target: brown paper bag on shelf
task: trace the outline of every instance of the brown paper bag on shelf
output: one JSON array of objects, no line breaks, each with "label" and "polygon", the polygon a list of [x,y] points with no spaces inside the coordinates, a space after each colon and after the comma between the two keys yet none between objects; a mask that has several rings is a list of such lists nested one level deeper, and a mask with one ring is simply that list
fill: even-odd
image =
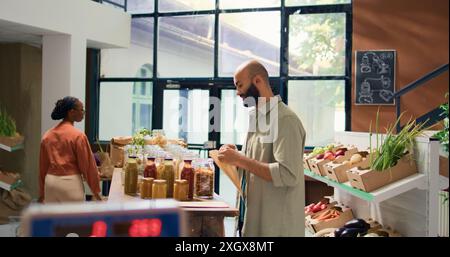
[{"label": "brown paper bag on shelf", "polygon": [[101,152],[97,154],[99,154],[100,162],[101,164],[99,168],[101,176],[104,177],[108,178],[112,178],[113,173],[114,169],[114,166],[107,152]]},{"label": "brown paper bag on shelf", "polygon": [[130,144],[131,144],[132,140],[132,137],[126,136],[128,137],[116,137],[112,138],[110,145],[110,157],[112,164],[116,167],[121,167],[123,166],[124,156],[124,149],[125,145]]},{"label": "brown paper bag on shelf", "polygon": [[233,166],[220,161],[218,158],[218,154],[219,154],[218,150],[213,150],[209,151],[209,153],[210,158],[211,157],[221,170],[223,170],[225,173],[236,187],[238,191],[241,195],[243,195],[236,166]]}]

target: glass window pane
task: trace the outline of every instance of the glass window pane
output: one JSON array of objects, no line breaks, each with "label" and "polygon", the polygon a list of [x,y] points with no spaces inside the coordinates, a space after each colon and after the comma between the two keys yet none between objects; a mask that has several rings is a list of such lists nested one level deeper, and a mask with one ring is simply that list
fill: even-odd
[{"label": "glass window pane", "polygon": [[198,15],[194,16],[160,17],[159,19],[158,64],[158,75],[161,77],[210,77],[214,76],[214,15]]},{"label": "glass window pane", "polygon": [[271,76],[279,76],[280,40],[280,12],[276,11],[274,12],[244,13],[231,13],[221,14],[219,23],[220,27],[219,36],[220,43],[219,52],[219,76],[231,77],[238,66],[245,61],[252,59],[258,59],[266,68]]},{"label": "glass window pane", "polygon": [[220,140],[221,144],[230,144],[243,145],[248,129],[248,108],[244,107],[242,99],[236,95],[236,90],[222,90],[221,109],[221,138]]},{"label": "glass window pane", "polygon": [[[151,78],[153,74],[153,27],[154,23],[153,18],[133,18],[131,24],[131,41],[130,48],[124,49],[107,49],[101,50],[101,77],[142,77]],[[145,72],[141,71],[145,68]]]},{"label": "glass window pane", "polygon": [[302,76],[307,75],[311,76],[318,75],[345,75],[345,34],[346,20],[345,13],[331,13],[328,14],[291,15],[289,21],[289,75],[294,76]]},{"label": "glass window pane", "polygon": [[150,104],[140,104],[140,128],[146,128],[151,129],[151,121],[152,105]]},{"label": "glass window pane", "polygon": [[147,92],[152,92],[152,82],[145,82],[145,85],[140,82],[100,82],[100,89],[99,123],[99,140],[109,140],[115,136],[129,136],[133,134],[135,130],[143,127],[151,129],[152,111],[152,95],[151,93],[144,96],[140,95],[140,90],[137,91],[138,95],[133,93],[133,89],[138,85],[144,87]]},{"label": "glass window pane", "polygon": [[304,81],[290,81],[288,84],[288,104],[291,109],[296,112],[301,120],[306,131],[306,146],[318,146],[325,145],[333,141],[335,131],[345,131],[345,81]]},{"label": "glass window pane", "polygon": [[159,1],[159,5],[158,5],[160,13],[161,12],[171,12],[190,11],[207,10],[211,10],[215,9],[215,0],[161,0],[157,0]]},{"label": "glass window pane", "polygon": [[167,137],[171,139],[180,138],[186,140],[190,144],[202,144],[208,140],[208,132],[209,128],[208,124],[209,116],[209,90],[164,90],[163,123],[163,129]]},{"label": "glass window pane", "polygon": [[335,4],[347,4],[351,3],[351,0],[286,0],[285,4],[287,5],[285,6],[303,6],[316,5]]},{"label": "glass window pane", "polygon": [[154,0],[128,0],[127,3],[127,12],[134,14],[151,13],[155,12],[154,11]]},{"label": "glass window pane", "polygon": [[249,8],[254,8],[275,7],[279,7],[282,1],[278,0],[255,0],[247,1],[227,0],[220,0],[220,8],[223,9],[228,9]]}]

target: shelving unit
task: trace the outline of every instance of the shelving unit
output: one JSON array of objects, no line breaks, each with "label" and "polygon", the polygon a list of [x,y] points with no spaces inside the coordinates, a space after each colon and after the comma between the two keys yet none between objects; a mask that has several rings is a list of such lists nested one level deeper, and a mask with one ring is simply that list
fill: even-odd
[{"label": "shelving unit", "polygon": [[[438,197],[440,181],[439,178],[439,142],[425,136],[416,138],[416,148],[414,153],[418,168],[419,173],[405,178],[368,193],[351,187],[350,183],[338,183],[326,177],[320,176],[308,170],[303,171],[305,175],[322,182],[334,188],[334,198],[338,201],[348,206],[353,210],[355,217],[366,218],[371,218],[378,221],[385,226],[389,226],[394,228],[404,236],[438,236],[438,212],[439,206]],[[355,145],[361,150],[369,148],[369,134],[357,132],[340,132],[335,134],[335,142],[341,143],[345,145]],[[375,135],[371,138],[375,141]],[[376,143],[372,141],[372,147]]]},{"label": "shelving unit", "polygon": [[12,147],[2,144],[0,144],[0,149],[2,149],[6,151],[11,152],[22,149],[24,148],[24,144],[23,143]]},{"label": "shelving unit", "polygon": [[349,182],[343,183],[339,183],[332,180],[327,177],[320,176],[310,171],[305,169],[304,174],[314,179],[318,180],[327,184],[333,187],[338,188],[355,196],[366,201],[373,202],[380,202],[396,196],[403,193],[415,188],[421,188],[425,187],[426,180],[426,176],[422,174],[413,175],[393,183],[392,183],[374,191],[368,193],[352,187]]}]

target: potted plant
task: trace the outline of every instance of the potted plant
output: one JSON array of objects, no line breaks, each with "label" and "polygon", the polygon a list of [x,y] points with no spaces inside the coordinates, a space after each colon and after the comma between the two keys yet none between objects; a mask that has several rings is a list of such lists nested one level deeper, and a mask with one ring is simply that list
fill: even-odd
[{"label": "potted plant", "polygon": [[[397,125],[400,121],[404,113],[402,113],[395,123],[387,128],[385,137],[379,146],[378,129],[378,124],[379,112],[378,110],[376,120],[376,140],[377,144],[373,154],[374,158],[370,154],[370,168],[377,171],[384,171],[395,166],[399,160],[408,155],[412,155],[414,148],[414,139],[422,134],[424,130],[429,129],[425,127],[426,122],[417,124],[415,120],[410,119],[406,125],[402,129],[399,133],[395,134],[393,133]],[[370,149],[372,149],[371,143],[371,138],[370,140]],[[370,138],[373,136],[370,131]]]},{"label": "potted plant", "polygon": [[[440,172],[441,175],[448,177],[449,169],[448,163],[449,147],[449,106],[448,102],[444,104],[439,107],[443,110],[442,116],[444,116],[443,125],[444,128],[433,136],[438,139],[440,142],[442,146],[442,148],[440,152],[440,158],[439,162]],[[448,92],[445,97],[448,98]]]},{"label": "potted plant", "polygon": [[14,119],[4,110],[0,108],[0,143],[9,147],[13,147],[22,144],[24,139],[16,130],[16,124]]}]

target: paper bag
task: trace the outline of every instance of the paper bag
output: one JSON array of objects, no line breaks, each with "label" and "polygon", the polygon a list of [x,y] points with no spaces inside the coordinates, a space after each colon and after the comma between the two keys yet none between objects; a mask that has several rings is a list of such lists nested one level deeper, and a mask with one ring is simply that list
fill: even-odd
[{"label": "paper bag", "polygon": [[131,137],[115,137],[111,139],[110,148],[110,157],[112,164],[116,167],[121,167],[123,166],[124,156],[124,149],[125,145],[129,144],[133,141]]},{"label": "paper bag", "polygon": [[114,169],[114,166],[109,156],[106,152],[100,152],[102,153],[97,153],[99,154],[100,162],[101,164],[99,168],[101,176],[103,177],[112,178],[113,173]]},{"label": "paper bag", "polygon": [[240,184],[238,173],[236,167],[222,162],[218,159],[218,154],[219,154],[218,150],[211,150],[210,152],[209,150],[209,155],[219,167],[219,168],[225,172],[225,173],[236,187],[239,193],[243,196],[242,191]]}]

